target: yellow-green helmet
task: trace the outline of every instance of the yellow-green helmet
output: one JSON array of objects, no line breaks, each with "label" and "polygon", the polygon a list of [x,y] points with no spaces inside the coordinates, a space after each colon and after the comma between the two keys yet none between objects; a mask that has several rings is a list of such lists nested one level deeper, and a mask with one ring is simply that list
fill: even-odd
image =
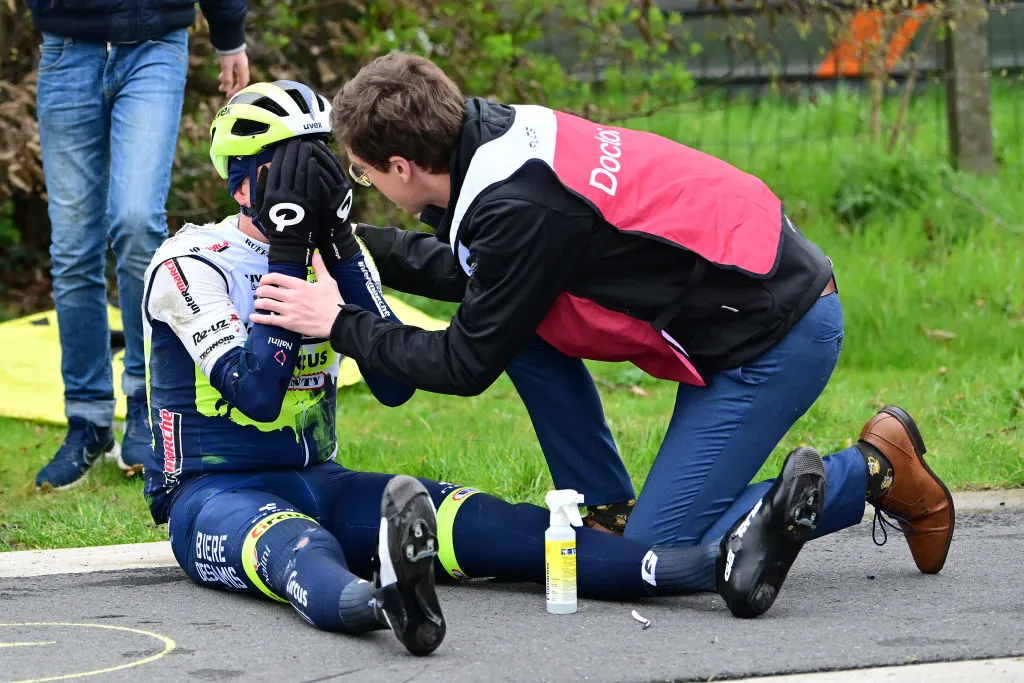
[{"label": "yellow-green helmet", "polygon": [[294,137],[309,135],[329,135],[332,129],[329,118],[331,107],[327,100],[305,85],[292,81],[281,80],[270,83],[264,82],[251,84],[237,93],[215,116],[210,129],[211,137],[210,157],[219,175],[227,180],[229,158],[252,156],[272,144]]}]

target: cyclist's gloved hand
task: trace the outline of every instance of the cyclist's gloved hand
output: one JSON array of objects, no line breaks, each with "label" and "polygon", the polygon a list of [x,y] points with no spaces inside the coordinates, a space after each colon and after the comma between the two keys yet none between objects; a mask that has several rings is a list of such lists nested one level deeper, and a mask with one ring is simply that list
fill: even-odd
[{"label": "cyclist's gloved hand", "polygon": [[317,162],[313,155],[313,143],[293,138],[277,147],[270,167],[260,169],[257,182],[256,205],[260,222],[265,230],[270,243],[268,259],[270,263],[291,263],[309,267],[317,236],[320,210],[321,185]]},{"label": "cyclist's gloved hand", "polygon": [[360,248],[353,234],[353,229],[349,218],[353,202],[353,188],[347,177],[341,161],[322,141],[313,142],[313,153],[318,165],[320,181],[320,201],[322,206],[318,246],[320,252],[328,266],[346,261],[358,252]]}]

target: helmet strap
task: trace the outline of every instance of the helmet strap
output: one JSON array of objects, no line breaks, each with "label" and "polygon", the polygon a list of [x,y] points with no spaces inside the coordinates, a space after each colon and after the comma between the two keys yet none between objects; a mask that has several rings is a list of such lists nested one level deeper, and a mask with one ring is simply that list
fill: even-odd
[{"label": "helmet strap", "polygon": [[[244,164],[244,169],[249,179],[249,206],[240,206],[240,212],[249,218],[255,227],[265,236],[267,235],[265,228],[261,225],[256,204],[257,186],[259,166],[272,161],[276,145],[272,145],[253,155],[246,157],[233,157],[232,166],[236,163],[240,165]],[[234,181],[229,179],[229,190],[233,194],[240,182],[236,174],[232,174]]]},{"label": "helmet strap", "polygon": [[240,212],[244,215],[250,218],[253,225],[265,236],[267,236],[267,232],[263,227],[259,219],[257,209],[256,211],[251,204],[247,206],[240,206]]},{"label": "helmet strap", "polygon": [[[265,236],[267,236],[267,232],[260,222],[256,205],[257,185],[257,179],[259,167],[264,163],[260,157],[266,154],[268,150],[262,150],[259,154],[249,157],[249,176],[250,180],[249,189],[249,205],[242,207],[242,213],[248,216],[251,220],[254,226]],[[269,152],[272,158],[273,153]]]}]

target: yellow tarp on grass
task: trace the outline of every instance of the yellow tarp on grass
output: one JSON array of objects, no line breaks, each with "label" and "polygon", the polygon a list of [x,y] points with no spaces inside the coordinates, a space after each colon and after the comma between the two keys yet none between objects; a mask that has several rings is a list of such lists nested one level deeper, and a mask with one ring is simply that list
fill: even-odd
[{"label": "yellow tarp on grass", "polygon": [[[0,323],[0,400],[0,416],[61,424],[65,424],[61,362],[61,351],[55,310],[51,310]],[[429,330],[443,329],[447,326],[446,322],[433,318],[395,298],[386,296],[387,302],[403,323]],[[116,351],[113,357],[113,380],[116,402],[115,419],[124,419],[126,407],[125,398],[121,390],[124,349]],[[339,386],[351,386],[362,380],[355,362],[346,357],[342,362],[339,377]],[[119,309],[110,306],[108,310],[109,327],[116,332],[123,330]]]}]

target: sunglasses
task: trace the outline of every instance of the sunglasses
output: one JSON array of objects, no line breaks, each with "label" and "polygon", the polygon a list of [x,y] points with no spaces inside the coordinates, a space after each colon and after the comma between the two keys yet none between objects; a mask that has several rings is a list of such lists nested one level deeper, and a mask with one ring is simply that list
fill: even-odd
[{"label": "sunglasses", "polygon": [[361,166],[351,162],[348,168],[349,174],[356,183],[365,187],[371,187],[372,183],[365,169]]}]

